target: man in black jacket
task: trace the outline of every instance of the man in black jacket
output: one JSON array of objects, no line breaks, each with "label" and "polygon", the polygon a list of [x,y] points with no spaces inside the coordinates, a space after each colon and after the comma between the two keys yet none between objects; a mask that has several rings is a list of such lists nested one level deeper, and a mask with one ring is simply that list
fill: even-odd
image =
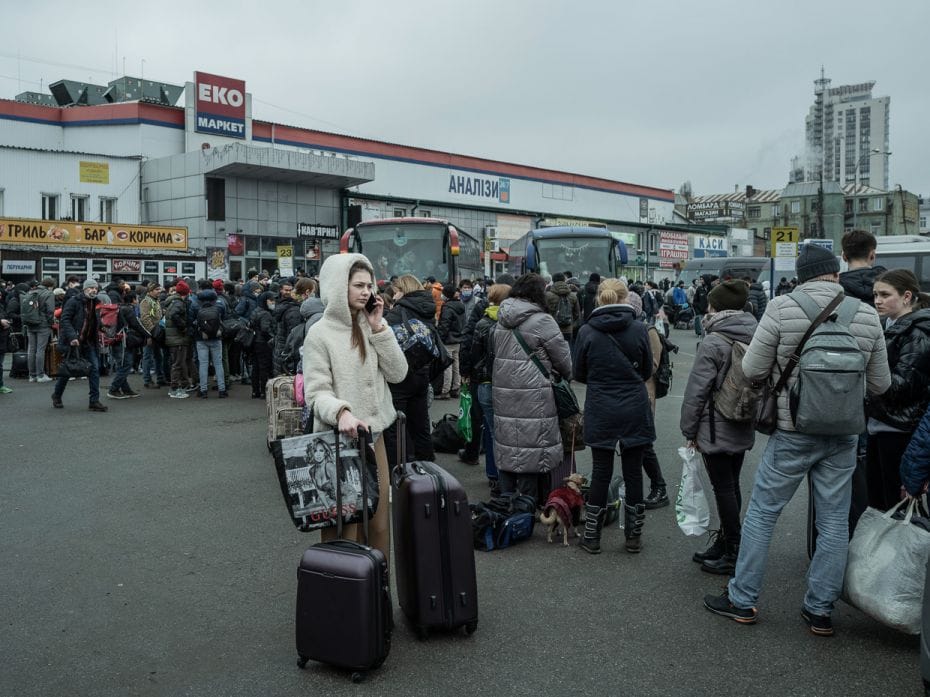
[{"label": "man in black jacket", "polygon": [[[63,308],[60,320],[58,347],[63,354],[74,348],[78,349],[82,357],[90,363],[90,372],[88,376],[89,398],[89,410],[97,412],[106,412],[108,408],[99,402],[99,358],[97,348],[98,335],[97,307],[101,302],[96,298],[100,287],[94,279],[87,279],[83,284],[82,295],[73,297],[67,301]],[[52,403],[54,408],[63,408],[62,396],[70,378],[61,375],[56,381],[52,396]]]}]

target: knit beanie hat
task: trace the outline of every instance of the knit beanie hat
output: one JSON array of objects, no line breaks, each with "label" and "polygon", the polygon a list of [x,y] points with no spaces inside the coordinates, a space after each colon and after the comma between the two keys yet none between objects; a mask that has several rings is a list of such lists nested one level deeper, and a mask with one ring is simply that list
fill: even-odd
[{"label": "knit beanie hat", "polygon": [[745,282],[738,280],[728,280],[720,283],[711,290],[708,294],[708,302],[716,311],[731,310],[743,310],[748,300],[748,288]]},{"label": "knit beanie hat", "polygon": [[224,292],[224,282],[220,279],[215,279],[212,283],[213,289],[218,292]]},{"label": "knit beanie hat", "polygon": [[798,283],[802,284],[813,278],[828,274],[839,273],[839,262],[832,252],[818,245],[808,243],[801,246],[796,262],[796,272]]},{"label": "knit beanie hat", "polygon": [[630,305],[633,309],[636,317],[638,320],[643,314],[643,306],[641,297],[637,293],[631,292],[627,295],[626,304]]},{"label": "knit beanie hat", "polygon": [[182,296],[187,296],[190,292],[190,288],[188,284],[183,280],[181,280],[176,283],[175,288],[178,294]]},{"label": "knit beanie hat", "polygon": [[83,289],[95,288],[99,288],[99,285],[96,280],[92,279],[93,278],[89,278],[83,282]]}]

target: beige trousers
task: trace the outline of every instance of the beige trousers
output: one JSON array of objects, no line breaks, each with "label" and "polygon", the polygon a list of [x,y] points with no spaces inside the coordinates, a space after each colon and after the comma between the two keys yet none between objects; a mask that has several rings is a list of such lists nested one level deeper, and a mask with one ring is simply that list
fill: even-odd
[{"label": "beige trousers", "polygon": [[[369,521],[369,534],[368,545],[380,550],[390,563],[390,527],[391,523],[389,512],[390,488],[390,474],[383,436],[374,443],[374,448],[379,486],[379,501],[376,513]],[[354,540],[360,543],[364,542],[364,533],[362,524],[351,524],[343,527],[343,539]],[[321,529],[321,541],[328,541],[337,539],[337,528],[333,526]]]}]

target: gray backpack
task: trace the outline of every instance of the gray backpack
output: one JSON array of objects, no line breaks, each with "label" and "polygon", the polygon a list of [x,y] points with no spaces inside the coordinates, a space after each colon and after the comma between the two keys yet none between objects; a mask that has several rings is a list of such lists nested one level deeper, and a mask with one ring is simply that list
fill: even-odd
[{"label": "gray backpack", "polygon": [[718,389],[713,393],[712,414],[714,409],[728,421],[739,423],[753,422],[756,418],[760,404],[764,396],[765,382],[750,381],[742,371],[742,360],[748,348],[747,344],[730,338],[719,332],[712,332],[731,346],[731,355],[728,368]]},{"label": "gray backpack", "polygon": [[[850,329],[850,325],[859,307],[860,301],[855,298],[845,298],[833,314],[817,326],[801,350],[798,365],[798,377],[789,394],[789,408],[795,428],[798,432],[813,435],[853,435],[865,432],[866,359]],[[821,314],[822,308],[804,292],[794,292],[789,295],[802,309],[812,322]]]}]

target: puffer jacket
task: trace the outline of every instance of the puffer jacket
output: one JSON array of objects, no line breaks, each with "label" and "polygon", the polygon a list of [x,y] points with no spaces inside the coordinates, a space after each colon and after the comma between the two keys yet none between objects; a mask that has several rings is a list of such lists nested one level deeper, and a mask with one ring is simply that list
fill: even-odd
[{"label": "puffer jacket", "polygon": [[909,313],[895,321],[884,333],[891,375],[891,385],[885,393],[869,399],[867,412],[869,416],[900,430],[911,432],[916,428],[930,401],[930,308]]},{"label": "puffer jacket", "polygon": [[[432,293],[426,290],[410,292],[399,299],[391,310],[385,313],[385,318],[389,326],[393,328],[403,323],[403,317],[405,313],[408,320],[418,319],[428,325],[434,325],[435,307]],[[430,367],[427,365],[416,371],[410,370],[402,382],[389,384],[392,396],[394,400],[416,397],[426,398],[428,392]]]},{"label": "puffer jacket", "polygon": [[930,407],[925,412],[902,457],[900,465],[900,473],[902,482],[907,492],[912,496],[916,496],[930,477]]},{"label": "puffer jacket", "polygon": [[490,383],[493,377],[494,351],[494,345],[490,338],[497,324],[498,314],[500,307],[496,305],[491,305],[485,309],[485,315],[476,325],[469,352],[468,362],[471,367],[471,379],[475,384]]},{"label": "puffer jacket", "polygon": [[761,283],[752,283],[749,287],[748,301],[752,304],[753,314],[756,320],[760,320],[764,313],[768,300],[767,295]]},{"label": "puffer jacket", "polygon": [[540,306],[521,298],[506,298],[499,307],[498,324],[492,335],[495,357],[492,375],[493,390],[495,459],[500,470],[520,474],[530,474],[549,471],[561,464],[563,455],[557,410],[549,381],[541,373],[514,337],[512,330],[518,329],[527,345],[547,369],[567,379],[573,377],[569,347],[553,317]]},{"label": "puffer jacket", "polygon": [[453,299],[445,301],[440,312],[438,327],[439,334],[441,339],[445,345],[457,345],[462,343],[463,339],[467,315],[466,316],[465,305],[459,300]]},{"label": "puffer jacket", "polygon": [[304,323],[300,310],[300,305],[291,297],[277,298],[275,309],[273,313],[276,331],[275,342],[277,346],[283,347],[292,329],[297,326]]},{"label": "puffer jacket", "polygon": [[879,266],[861,268],[841,273],[839,282],[847,296],[855,297],[861,301],[866,303],[874,307],[874,301],[873,288],[876,278],[886,271],[885,267]]},{"label": "puffer jacket", "polygon": [[294,327],[288,335],[285,343],[283,360],[285,369],[289,374],[297,371],[298,362],[305,359],[302,350],[306,335],[306,331],[323,316],[324,308],[321,300],[314,296],[308,298],[301,303],[300,308],[301,316],[304,322]]},{"label": "puffer jacket", "polygon": [[[773,383],[777,381],[790,356],[796,349],[810,322],[798,303],[787,294],[775,298],[768,303],[766,311],[754,335],[742,364],[745,376],[750,380],[759,381],[771,377]],[[866,383],[868,395],[883,394],[888,388],[891,381],[884,338],[877,313],[869,305],[861,304],[849,328],[866,359],[867,365]],[[823,309],[842,289],[838,284],[827,281],[810,281],[798,287],[796,292],[805,292]],[[795,431],[789,408],[789,392],[798,379],[796,369],[788,379],[787,385],[778,398],[778,429]]]},{"label": "puffer jacket", "polygon": [[[700,452],[709,454],[724,453],[732,454],[746,451],[753,447],[755,430],[751,422],[740,423],[728,421],[715,409],[711,411],[713,393],[720,388],[731,364],[732,345],[723,338],[749,344],[758,325],[752,314],[736,310],[726,310],[705,317],[706,336],[699,346],[685,390],[680,419],[680,429],[685,439],[695,441]],[[714,433],[712,438],[711,427],[712,420]]]},{"label": "puffer jacket", "polygon": [[187,346],[191,343],[188,321],[189,308],[191,303],[189,297],[173,294],[167,299],[164,310],[165,324],[165,347]]},{"label": "puffer jacket", "polygon": [[574,356],[576,379],[587,385],[584,413],[584,440],[589,446],[604,449],[614,449],[619,441],[622,448],[647,445],[656,439],[653,415],[650,406],[645,382],[653,373],[653,358],[645,323],[637,319],[634,309],[626,304],[598,306],[579,331]]},{"label": "puffer jacket", "polygon": [[572,333],[573,327],[578,323],[581,313],[577,297],[567,282],[561,281],[552,284],[551,288],[546,293],[546,298],[547,310],[554,319],[557,314],[559,305],[563,297],[568,296],[569,301],[571,306],[572,320],[571,324],[559,325],[559,328],[563,334],[568,334]]}]

